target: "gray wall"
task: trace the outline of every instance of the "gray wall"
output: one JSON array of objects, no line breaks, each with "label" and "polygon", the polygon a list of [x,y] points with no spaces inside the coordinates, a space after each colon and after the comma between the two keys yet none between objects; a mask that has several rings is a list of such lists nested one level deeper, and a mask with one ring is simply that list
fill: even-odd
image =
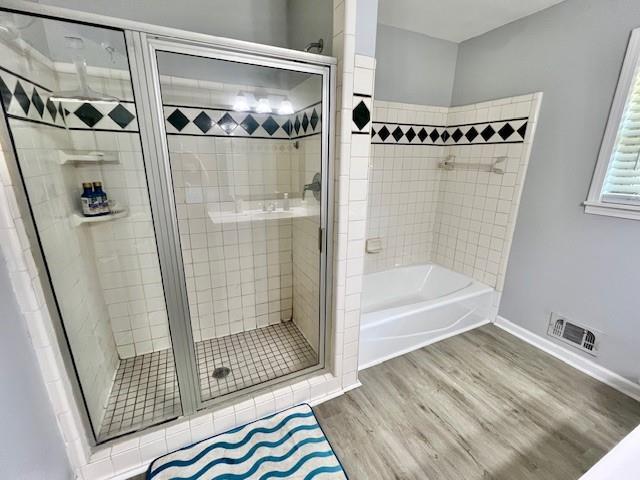
[{"label": "gray wall", "polygon": [[372,57],[376,57],[376,39],[377,29],[378,7],[378,0],[357,0],[356,11],[356,28],[355,53]]},{"label": "gray wall", "polygon": [[42,0],[39,3],[57,6],[177,28],[203,33],[272,45],[287,47],[287,0],[187,0],[181,1],[167,0]]},{"label": "gray wall", "polygon": [[462,43],[460,47],[452,104],[457,105],[538,91],[544,91],[541,114],[518,218],[500,311],[500,315],[535,333],[544,335],[550,311],[561,312],[577,322],[592,326],[605,334],[598,363],[636,382],[640,374],[640,252],[640,221],[586,215],[581,205],[587,194],[630,32],[640,25],[640,3],[636,0],[569,0],[556,6]]},{"label": "gray wall", "polygon": [[[188,0],[182,2],[171,0],[39,0],[39,3],[134,20],[208,34],[301,50],[310,42],[323,38],[325,42],[324,54],[331,55],[333,23],[333,3],[328,0]],[[358,0],[362,2],[377,5],[377,0]]]},{"label": "gray wall", "polygon": [[421,34],[384,25],[378,23],[376,54],[377,63],[375,83],[376,99],[383,100],[439,106],[450,106],[458,51],[458,44],[449,41],[437,39]]},{"label": "gray wall", "polygon": [[19,480],[66,479],[72,478],[72,474],[66,455],[65,450],[37,363],[22,316],[19,312],[9,280],[4,259],[0,256],[0,424],[2,428],[0,439],[0,477]]},{"label": "gray wall", "polygon": [[[287,13],[288,17],[287,22],[288,26],[287,43],[289,48],[297,50],[303,50],[306,45],[311,42],[315,42],[321,37],[324,41],[324,46],[323,55],[331,55],[333,32],[333,7],[332,2],[313,0],[287,0]],[[315,49],[311,52],[316,53]]]}]

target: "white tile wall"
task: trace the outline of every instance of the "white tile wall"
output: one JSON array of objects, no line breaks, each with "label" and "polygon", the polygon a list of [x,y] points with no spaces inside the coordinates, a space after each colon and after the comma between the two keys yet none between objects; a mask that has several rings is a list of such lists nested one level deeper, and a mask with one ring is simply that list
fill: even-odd
[{"label": "white tile wall", "polygon": [[[74,175],[76,192],[84,181],[102,181],[103,188],[111,200],[129,212],[125,218],[88,227],[93,244],[94,260],[97,266],[103,298],[107,305],[111,327],[120,358],[128,358],[146,353],[167,349],[171,346],[161,277],[139,135],[135,132],[69,131],[71,149],[109,151],[117,152],[119,160],[117,164],[106,163],[95,167],[83,166],[67,169],[70,175]],[[92,67],[89,71],[89,83],[95,88],[123,99],[132,99],[131,80],[127,71]],[[77,83],[76,75],[69,72],[70,64],[54,63],[60,89],[74,88]]]},{"label": "white tile wall", "polygon": [[[438,165],[445,155],[445,146],[378,145],[372,145],[372,158],[369,183],[369,202],[367,216],[367,238],[381,238],[382,250],[375,254],[367,254],[365,265],[366,274],[388,269],[394,266],[430,262],[433,245],[435,222],[439,193],[440,172]],[[374,105],[373,119],[377,122],[390,122],[445,125],[447,120],[447,108],[376,101]]]},{"label": "white tile wall", "polygon": [[101,181],[109,199],[128,211],[127,217],[83,227],[89,232],[93,247],[93,253],[104,300],[107,306],[111,326],[120,358],[127,358],[171,347],[163,289],[140,142],[138,134],[121,132],[69,131],[73,147],[80,150],[101,150],[118,152],[119,163],[90,166],[67,167],[68,175],[73,175],[73,191],[76,196],[80,193],[79,185],[87,181]]},{"label": "white tile wall", "polygon": [[[320,225],[319,204],[311,192],[306,192],[305,202],[309,208],[315,210],[318,214],[306,217],[297,218],[293,220],[293,249],[292,253],[293,271],[293,321],[310,344],[317,353],[319,344],[319,326],[320,314],[319,310],[320,292],[320,253],[318,249],[318,229]],[[302,182],[306,184],[311,183],[315,173],[320,172],[321,158],[321,135],[301,139],[298,143],[298,148]]]},{"label": "white tile wall", "polygon": [[[367,254],[365,265],[367,274],[401,265],[434,262],[468,275],[501,291],[514,227],[541,96],[533,94],[454,108],[435,107],[375,101],[373,121],[441,125],[464,124],[493,120],[530,117],[524,144],[425,146],[373,145],[372,177],[370,181],[367,238],[382,238],[383,250],[377,254]],[[453,154],[456,162],[489,165],[498,157],[506,157],[504,175],[477,171],[456,169],[449,171],[438,169],[438,163]]]},{"label": "white tile wall", "polygon": [[29,196],[41,243],[44,251],[68,338],[74,353],[78,374],[84,390],[92,420],[96,426],[100,425],[110,388],[119,360],[109,322],[109,316],[100,285],[100,276],[97,268],[91,234],[87,229],[74,227],[69,218],[76,208],[76,199],[73,194],[78,192],[73,176],[69,176],[65,168],[57,163],[57,148],[68,148],[70,141],[66,131],[16,120],[9,120],[23,176]]},{"label": "white tile wall", "polygon": [[[373,96],[373,81],[369,82],[375,68],[375,59],[355,54],[355,21],[356,1],[339,1],[334,4],[334,52],[343,51],[344,55],[339,60],[336,129],[335,194],[333,292],[334,305],[333,334],[335,339],[332,357],[337,373],[341,376],[343,388],[348,389],[358,385],[357,375],[360,310],[366,224],[368,167],[370,156],[370,136],[352,133],[352,111],[355,100],[354,94]],[[344,24],[336,23],[336,19],[345,19]]]},{"label": "white tile wall", "polygon": [[280,322],[292,318],[292,220],[274,220],[245,222],[215,223],[210,218],[210,212],[234,212],[239,201],[243,210],[260,209],[259,204],[272,202],[282,209],[282,193],[287,192],[293,197],[299,197],[300,187],[297,173],[292,172],[294,145],[288,140],[232,139],[209,137],[169,136],[170,157],[192,323],[195,340],[218,337]]},{"label": "white tile wall", "polygon": [[[70,149],[85,150],[113,151],[118,153],[119,163],[88,167],[67,168],[67,175],[74,175],[76,193],[84,181],[101,181],[110,199],[129,212],[126,217],[112,222],[93,225],[88,228],[93,245],[93,261],[97,267],[99,279],[119,357],[125,358],[170,348],[171,344],[152,220],[139,136],[137,133],[80,131],[69,131]],[[132,100],[133,96],[129,71],[89,66],[89,82],[92,87],[125,100]],[[53,66],[58,89],[72,89],[77,87],[78,80],[71,64],[55,62]]]},{"label": "white tile wall", "polygon": [[[280,210],[284,193],[288,194],[291,206],[299,204],[303,185],[312,181],[305,176],[303,162],[315,156],[319,166],[321,150],[304,147],[319,141],[320,135],[298,140],[298,148],[290,140],[227,138],[204,136],[168,135],[168,141],[187,284],[193,334],[196,341],[249,330],[291,319],[293,314],[293,241],[299,242],[293,220],[238,222],[214,225],[208,213],[244,211],[273,203]],[[252,90],[248,86],[217,83],[162,76],[163,103],[200,106],[229,107],[238,91]],[[269,90],[270,94],[285,95],[293,102],[295,110],[320,101],[320,79],[312,76],[291,90]],[[312,281],[317,285],[320,279],[317,275]],[[313,345],[317,346],[317,333]]]},{"label": "white tile wall", "polygon": [[[106,163],[96,167],[82,166],[67,169],[69,175],[74,175],[76,192],[84,181],[102,181],[104,189],[111,201],[128,210],[126,217],[110,222],[92,225],[88,227],[93,245],[93,253],[104,300],[107,306],[111,328],[120,359],[170,348],[171,344],[161,277],[139,135],[135,132],[69,131],[70,149],[109,151],[117,152],[119,160],[117,164]],[[125,100],[132,100],[133,96],[129,72],[125,70],[89,67],[89,82],[92,87]],[[56,62],[54,66],[59,89],[72,89],[77,87],[78,80],[71,64]]]},{"label": "white tile wall", "polygon": [[504,175],[482,172],[458,170],[442,172],[435,228],[433,258],[435,262],[459,272],[464,273],[494,288],[499,292],[503,289],[505,273],[523,185],[530,155],[530,151],[537,122],[537,116],[542,94],[531,94],[449,109],[448,124],[458,124],[525,117],[529,117],[525,142],[518,144],[472,145],[458,145],[447,147],[446,155],[455,155],[457,162],[491,164],[497,157],[506,157]]}]

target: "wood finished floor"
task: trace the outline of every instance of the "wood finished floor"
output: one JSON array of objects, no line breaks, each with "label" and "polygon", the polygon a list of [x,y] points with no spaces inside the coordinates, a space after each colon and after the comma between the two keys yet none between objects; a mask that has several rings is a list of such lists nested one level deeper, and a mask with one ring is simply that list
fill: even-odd
[{"label": "wood finished floor", "polygon": [[326,434],[352,480],[394,479],[451,480],[495,479],[504,480],[570,480],[578,478],[640,422],[640,404],[494,326],[485,326],[394,359],[360,373],[362,387],[318,406],[314,410]]}]

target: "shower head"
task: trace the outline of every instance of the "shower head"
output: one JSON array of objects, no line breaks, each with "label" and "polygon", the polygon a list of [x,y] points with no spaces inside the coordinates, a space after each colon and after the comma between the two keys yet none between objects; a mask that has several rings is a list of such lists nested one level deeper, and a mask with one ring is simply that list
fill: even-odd
[{"label": "shower head", "polygon": [[[84,103],[104,103],[111,104],[120,102],[119,98],[93,90],[88,84],[88,79],[86,60],[82,57],[78,55],[74,61],[75,68],[79,83],[79,88],[72,90],[60,91],[52,92],[49,98],[53,101],[58,101]],[[67,37],[67,42],[69,47],[78,50],[83,48],[83,40],[75,37]]]},{"label": "shower head", "polygon": [[317,42],[312,42],[306,45],[304,49],[305,52],[309,53],[312,49],[316,49],[318,54],[322,54],[324,47],[324,41],[321,37]]}]

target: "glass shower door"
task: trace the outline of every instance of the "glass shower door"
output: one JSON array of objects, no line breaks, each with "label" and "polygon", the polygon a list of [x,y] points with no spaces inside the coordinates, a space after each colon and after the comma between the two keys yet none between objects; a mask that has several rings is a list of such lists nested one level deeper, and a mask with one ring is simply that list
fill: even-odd
[{"label": "glass shower door", "polygon": [[140,136],[138,104],[134,100],[125,35],[121,30],[0,11],[0,19],[8,30],[0,38],[0,101],[7,122],[24,191],[31,214],[35,238],[43,255],[36,261],[41,278],[50,280],[50,289],[44,291],[60,343],[70,350],[69,368],[87,412],[88,421],[98,443],[180,416],[182,412],[156,238]]},{"label": "glass shower door", "polygon": [[162,112],[165,158],[170,171],[169,186],[172,191],[187,301],[191,359],[194,369],[194,385],[199,394],[198,404],[323,367],[324,334],[324,256],[322,250],[323,224],[326,220],[326,164],[323,160],[323,118],[326,106],[327,67],[306,66],[216,51],[208,48],[175,45],[159,40],[152,42],[152,62],[157,69],[158,105]]}]

